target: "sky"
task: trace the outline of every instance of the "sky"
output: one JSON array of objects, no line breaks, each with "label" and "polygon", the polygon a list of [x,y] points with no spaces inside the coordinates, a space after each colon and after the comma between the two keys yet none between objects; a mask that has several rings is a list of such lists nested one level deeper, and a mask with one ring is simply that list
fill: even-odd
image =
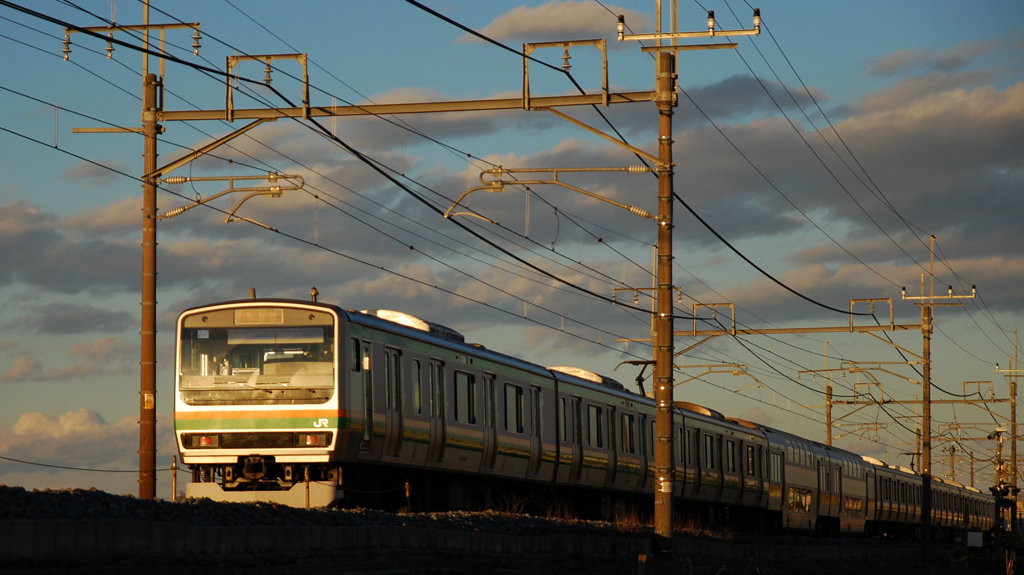
[{"label": "sky", "polygon": [[[762,35],[735,38],[737,49],[679,51],[679,102],[673,113],[674,204],[673,283],[679,290],[676,313],[743,329],[849,327],[852,299],[855,325],[920,324],[918,296],[936,293],[933,374],[933,474],[966,483],[991,484],[994,442],[975,440],[1008,423],[1007,403],[952,400],[1006,399],[1017,331],[1024,323],[1024,3],[1009,1],[808,2],[781,0],[761,4]],[[541,109],[269,121],[170,174],[207,180],[160,184],[159,211],[205,202],[158,224],[158,496],[169,497],[171,486],[174,320],[185,307],[247,296],[305,298],[314,285],[323,300],[350,309],[398,309],[453,327],[472,341],[540,364],[581,366],[636,387],[638,368],[622,362],[650,359],[649,309],[655,224],[591,195],[657,212],[655,176],[605,170],[640,165],[637,155],[594,130],[656,155],[658,114],[653,102],[559,108],[592,130]],[[68,62],[63,59],[64,28],[142,24],[140,1],[0,2],[0,49],[5,54],[0,93],[0,484],[37,488],[93,487],[117,493],[137,493],[142,137],[132,133],[84,133],[78,128],[140,127],[142,55],[119,44],[107,59],[106,41],[72,32]],[[605,38],[610,92],[642,92],[654,89],[655,61],[638,40],[616,40],[616,15],[624,15],[628,35],[655,32],[655,1],[556,1],[303,2],[151,0],[150,24],[200,23],[200,55],[192,55],[192,29],[167,29],[165,68],[152,56],[149,72],[162,74],[165,111],[224,109],[227,91],[223,73],[229,55],[307,54],[310,100],[313,106],[458,101],[522,97],[524,43]],[[922,333],[911,330],[675,339],[677,358],[675,398],[825,442],[825,385],[832,384],[837,402],[833,407],[833,444],[898,465],[911,466],[920,406],[921,386]],[[532,97],[600,92],[602,63],[593,44],[573,44],[566,71],[561,47],[536,49],[528,66]],[[302,99],[299,60],[279,58],[266,88],[262,61],[241,60],[231,92],[236,108],[290,107]],[[163,121],[158,164],[163,165],[244,125],[245,121]],[[717,31],[751,28],[751,4],[732,0],[681,1],[679,31],[706,30],[706,12],[715,11]],[[504,193],[473,192],[454,211],[477,214],[442,218],[455,200],[495,167],[516,170],[506,180],[558,180],[590,194],[551,184],[509,185]],[[247,200],[222,178],[239,176],[235,187],[264,186],[271,172],[302,178],[303,189]],[[118,30],[115,39],[138,46],[140,38]],[[692,320],[676,319],[676,331],[692,330]]]}]

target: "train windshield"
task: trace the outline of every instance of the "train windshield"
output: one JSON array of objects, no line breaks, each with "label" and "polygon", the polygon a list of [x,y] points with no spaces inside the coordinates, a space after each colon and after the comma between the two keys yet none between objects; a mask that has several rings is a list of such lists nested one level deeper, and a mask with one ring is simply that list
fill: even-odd
[{"label": "train windshield", "polygon": [[332,397],[335,383],[332,326],[303,326],[182,328],[180,354],[179,392],[183,400],[191,405],[267,404],[297,404],[324,403]]}]

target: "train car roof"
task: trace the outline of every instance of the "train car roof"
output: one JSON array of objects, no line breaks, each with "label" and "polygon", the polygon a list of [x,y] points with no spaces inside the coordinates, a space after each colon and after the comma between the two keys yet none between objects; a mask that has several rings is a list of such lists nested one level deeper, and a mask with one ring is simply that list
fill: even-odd
[{"label": "train car roof", "polygon": [[569,375],[590,382],[594,383],[603,387],[618,391],[624,391],[631,393],[622,383],[612,378],[582,368],[570,366],[550,366],[545,369],[555,373],[556,378],[562,375]]}]

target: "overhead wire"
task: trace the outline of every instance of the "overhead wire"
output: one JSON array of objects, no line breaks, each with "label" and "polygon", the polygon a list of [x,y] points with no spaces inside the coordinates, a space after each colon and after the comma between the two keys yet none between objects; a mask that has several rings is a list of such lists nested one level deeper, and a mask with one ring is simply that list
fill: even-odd
[{"label": "overhead wire", "polygon": [[[770,38],[802,87],[805,94],[814,105],[834,136],[841,144],[847,155],[857,167],[859,172],[849,164],[816,127],[815,131],[838,159],[858,181],[898,218],[918,241],[923,246],[927,248],[929,244],[920,236],[927,233],[901,213],[880,187],[843,137],[799,73],[775,36],[766,20],[762,17],[762,29]],[[900,245],[866,210],[833,173],[833,178],[869,219],[889,240],[895,246],[915,264],[926,272],[929,271]],[[809,124],[814,128],[814,123],[771,65],[757,44],[752,42],[752,46],[761,56],[795,106],[802,111]],[[738,55],[782,114],[788,118],[784,111],[742,55]],[[961,285],[970,284],[950,266],[948,258],[942,257],[939,262],[961,281]],[[985,304],[989,317],[1005,336],[1006,332]],[[948,334],[944,334],[961,349],[974,356]],[[996,347],[1000,348],[979,325],[979,329]],[[736,18],[735,12],[726,0],[726,5]],[[820,164],[832,173],[822,160]],[[744,0],[745,4],[750,7],[750,2]],[[794,125],[794,130],[800,135],[799,131]],[[810,150],[810,145],[804,140]],[[972,319],[977,326],[977,320]]]},{"label": "overhead wire", "polygon": [[[390,168],[385,164],[382,163],[377,160],[372,160],[377,163],[382,167],[386,169],[392,171],[396,174],[402,177],[408,178],[409,176],[398,171]],[[425,189],[429,190],[436,194],[437,193],[432,191],[429,187],[422,184],[423,183],[416,182],[417,184]],[[330,134],[325,131],[323,134],[327,139],[330,139],[331,134]],[[159,11],[162,13],[168,16],[173,18],[173,16],[163,11]],[[236,47],[232,47],[233,49],[238,50],[238,48]],[[570,286],[568,287],[573,287],[572,285],[568,284],[565,284]],[[529,241],[533,241],[528,238],[526,239]],[[454,148],[449,147],[450,149],[454,150]],[[206,37],[210,37],[209,33]],[[650,313],[645,310],[643,310],[647,313]],[[231,46],[229,45],[225,43],[225,45]],[[218,41],[223,42],[218,39]],[[527,263],[528,267],[530,266]],[[431,141],[435,141],[437,140],[433,140]],[[576,263],[580,263],[582,262],[578,262]],[[600,294],[597,295],[600,296]]]},{"label": "overhead wire", "polygon": [[844,311],[843,311],[843,313],[848,313]]}]

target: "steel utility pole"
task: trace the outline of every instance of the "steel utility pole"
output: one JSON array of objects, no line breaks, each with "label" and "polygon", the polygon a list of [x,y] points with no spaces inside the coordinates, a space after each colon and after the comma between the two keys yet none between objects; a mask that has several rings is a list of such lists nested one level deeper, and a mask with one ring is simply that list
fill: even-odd
[{"label": "steel utility pole", "polygon": [[[641,49],[657,53],[655,104],[659,112],[658,189],[656,294],[653,342],[654,347],[655,453],[655,481],[654,530],[663,543],[666,550],[670,549],[673,535],[674,460],[673,453],[674,323],[672,262],[674,188],[673,184],[672,131],[673,108],[676,104],[676,52],[680,50],[736,48],[735,42],[697,45],[678,45],[678,39],[760,34],[760,10],[753,10],[753,28],[743,30],[717,30],[713,11],[707,12],[707,29],[695,32],[678,32],[678,5],[673,3],[670,17],[671,31],[663,34],[661,0],[656,0],[656,34],[625,34],[625,20],[621,14],[618,18],[618,40],[654,40],[658,45]],[[671,41],[671,45],[663,45],[663,41]]]},{"label": "steel utility pole", "polygon": [[[156,384],[156,291],[157,221],[156,184],[153,177],[145,177],[143,182],[142,234],[141,319],[140,384],[139,495],[140,499],[153,499],[156,495],[156,410],[155,406]],[[157,165],[157,135],[160,130],[156,120],[159,110],[157,87],[160,82],[155,74],[144,74],[142,111],[144,143],[144,173],[148,174],[154,171]]]},{"label": "steel utility pole", "polygon": [[160,53],[164,50],[164,34],[167,29],[189,29],[193,31],[193,50],[197,55],[199,47],[199,27],[198,23],[149,24],[147,0],[143,11],[144,23],[140,25],[115,25],[99,27],[65,28],[64,60],[69,60],[72,33],[84,33],[96,37],[107,37],[107,53],[110,58],[114,50],[113,37],[115,32],[136,31],[143,33],[142,88],[142,128],[125,128],[74,129],[78,133],[135,132],[144,136],[144,161],[142,223],[142,242],[139,412],[139,462],[138,491],[140,499],[153,499],[156,495],[156,270],[157,229],[156,178],[151,175],[157,168],[157,137],[161,129],[158,123],[162,109],[162,98],[159,92],[163,82],[163,58],[160,62],[160,76],[149,73],[149,32],[160,31]]},{"label": "steel utility pole", "polygon": [[[1010,484],[1014,502],[1014,513],[1018,506],[1017,498],[1019,477],[1017,451],[1018,436],[1017,413],[1017,384],[1019,375],[1024,372],[1020,367],[1019,356],[1020,345],[1018,331],[1014,331],[1014,346],[1013,355],[1009,357],[1010,363],[1009,369],[1000,369],[998,362],[995,367],[998,373],[1004,374],[1008,381],[1010,395],[1013,400],[1011,404],[1010,429],[1011,468],[1010,475]],[[1012,526],[1016,530],[1016,521]]]},{"label": "steel utility pole", "polygon": [[950,285],[947,296],[936,296],[934,292],[934,251],[936,238],[933,234],[930,238],[930,261],[928,294],[925,295],[924,275],[921,279],[921,296],[907,296],[904,287],[902,291],[902,299],[914,301],[921,309],[922,357],[923,361],[922,380],[922,457],[920,473],[922,478],[922,525],[923,539],[926,553],[930,543],[932,522],[931,518],[932,498],[931,458],[932,444],[931,421],[931,341],[933,330],[933,306],[963,305],[959,303],[937,303],[936,299],[964,299],[976,297],[974,287],[970,295],[955,295]]},{"label": "steel utility pole", "polygon": [[672,120],[675,101],[675,54],[662,52],[657,55],[656,90],[655,103],[659,113],[657,242],[656,299],[657,312],[655,317],[654,350],[654,397],[656,405],[655,424],[656,429],[655,460],[656,476],[654,510],[656,534],[671,541],[673,530],[674,464],[673,451],[673,408],[674,316],[672,292],[673,286],[672,270],[673,206]]}]

